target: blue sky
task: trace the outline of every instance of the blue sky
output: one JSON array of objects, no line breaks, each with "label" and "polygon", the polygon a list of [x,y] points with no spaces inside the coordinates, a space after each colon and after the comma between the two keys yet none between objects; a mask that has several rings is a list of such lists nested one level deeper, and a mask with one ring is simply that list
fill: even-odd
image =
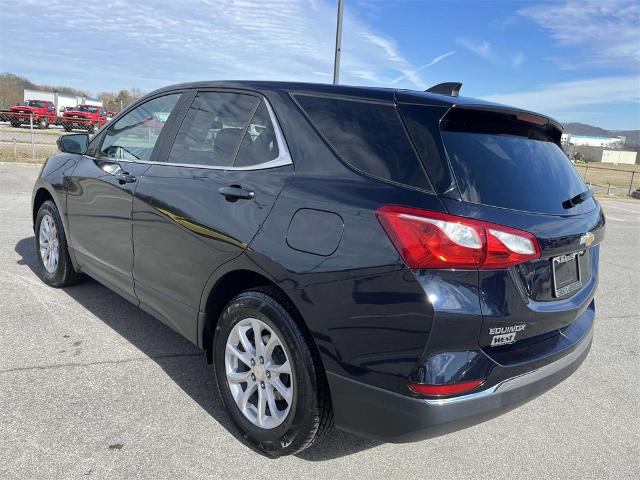
[{"label": "blue sky", "polygon": [[[444,81],[462,81],[464,94],[543,112],[564,121],[578,121],[612,129],[640,129],[640,4],[637,0],[561,1],[458,1],[346,0],[341,83],[419,89]],[[209,79],[265,79],[331,82],[337,0],[296,0],[126,1],[0,0],[0,71],[23,75],[38,83],[68,85],[94,92],[136,87],[146,91],[171,83]]]}]

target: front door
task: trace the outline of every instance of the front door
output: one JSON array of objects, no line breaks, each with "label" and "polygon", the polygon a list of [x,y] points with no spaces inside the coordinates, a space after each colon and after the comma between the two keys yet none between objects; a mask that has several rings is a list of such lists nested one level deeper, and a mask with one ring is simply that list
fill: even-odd
[{"label": "front door", "polygon": [[149,167],[156,154],[156,145],[164,126],[181,94],[172,94],[150,100],[138,106],[119,119],[98,139],[99,145],[79,162],[71,177],[67,198],[67,207],[70,235],[70,241],[81,269],[129,299],[136,302],[133,280],[132,204],[133,196],[141,176]]},{"label": "front door", "polygon": [[133,212],[135,257],[134,275],[136,290],[142,307],[153,313],[189,339],[197,342],[197,317],[202,293],[207,281],[216,268],[241,254],[266,218],[292,169],[290,158],[280,132],[266,102],[258,96],[241,93],[205,91],[197,94],[187,111],[172,145],[167,145],[164,164],[155,164],[141,176],[135,195]]}]

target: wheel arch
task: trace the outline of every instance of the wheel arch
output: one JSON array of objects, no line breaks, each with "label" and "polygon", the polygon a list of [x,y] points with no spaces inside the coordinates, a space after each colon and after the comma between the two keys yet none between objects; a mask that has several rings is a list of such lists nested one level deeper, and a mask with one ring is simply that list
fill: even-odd
[{"label": "wheel arch", "polygon": [[235,296],[244,291],[253,289],[262,291],[272,296],[283,305],[291,315],[310,343],[309,347],[313,349],[320,357],[318,347],[312,334],[307,324],[290,296],[271,279],[265,274],[252,269],[240,267],[235,269],[229,269],[218,276],[204,299],[202,313],[200,315],[198,328],[199,334],[198,342],[200,347],[206,351],[208,364],[213,362],[213,340],[220,315],[226,304]]},{"label": "wheel arch", "polygon": [[35,223],[36,217],[40,208],[42,204],[49,200],[53,201],[58,209],[58,211],[62,213],[62,211],[57,203],[53,194],[44,186],[40,186],[34,195],[32,205],[32,224],[35,229]]}]

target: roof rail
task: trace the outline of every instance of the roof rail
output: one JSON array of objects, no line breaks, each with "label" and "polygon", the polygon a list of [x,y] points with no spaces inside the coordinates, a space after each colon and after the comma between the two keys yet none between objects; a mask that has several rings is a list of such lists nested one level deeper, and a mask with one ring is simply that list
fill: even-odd
[{"label": "roof rail", "polygon": [[463,84],[459,82],[444,82],[446,83],[441,83],[428,88],[425,92],[440,94],[456,97],[458,97]]}]

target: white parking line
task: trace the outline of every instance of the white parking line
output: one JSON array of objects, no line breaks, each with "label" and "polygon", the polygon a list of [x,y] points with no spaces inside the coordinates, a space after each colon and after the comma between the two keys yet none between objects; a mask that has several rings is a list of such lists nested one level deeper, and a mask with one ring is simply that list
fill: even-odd
[{"label": "white parking line", "polygon": [[621,207],[607,203],[604,206],[605,211],[610,208],[631,213],[638,214],[640,215],[640,211],[630,209]]},{"label": "white parking line", "polygon": [[607,216],[606,219],[608,220],[612,220],[621,222],[625,222],[625,220],[610,216]]}]

